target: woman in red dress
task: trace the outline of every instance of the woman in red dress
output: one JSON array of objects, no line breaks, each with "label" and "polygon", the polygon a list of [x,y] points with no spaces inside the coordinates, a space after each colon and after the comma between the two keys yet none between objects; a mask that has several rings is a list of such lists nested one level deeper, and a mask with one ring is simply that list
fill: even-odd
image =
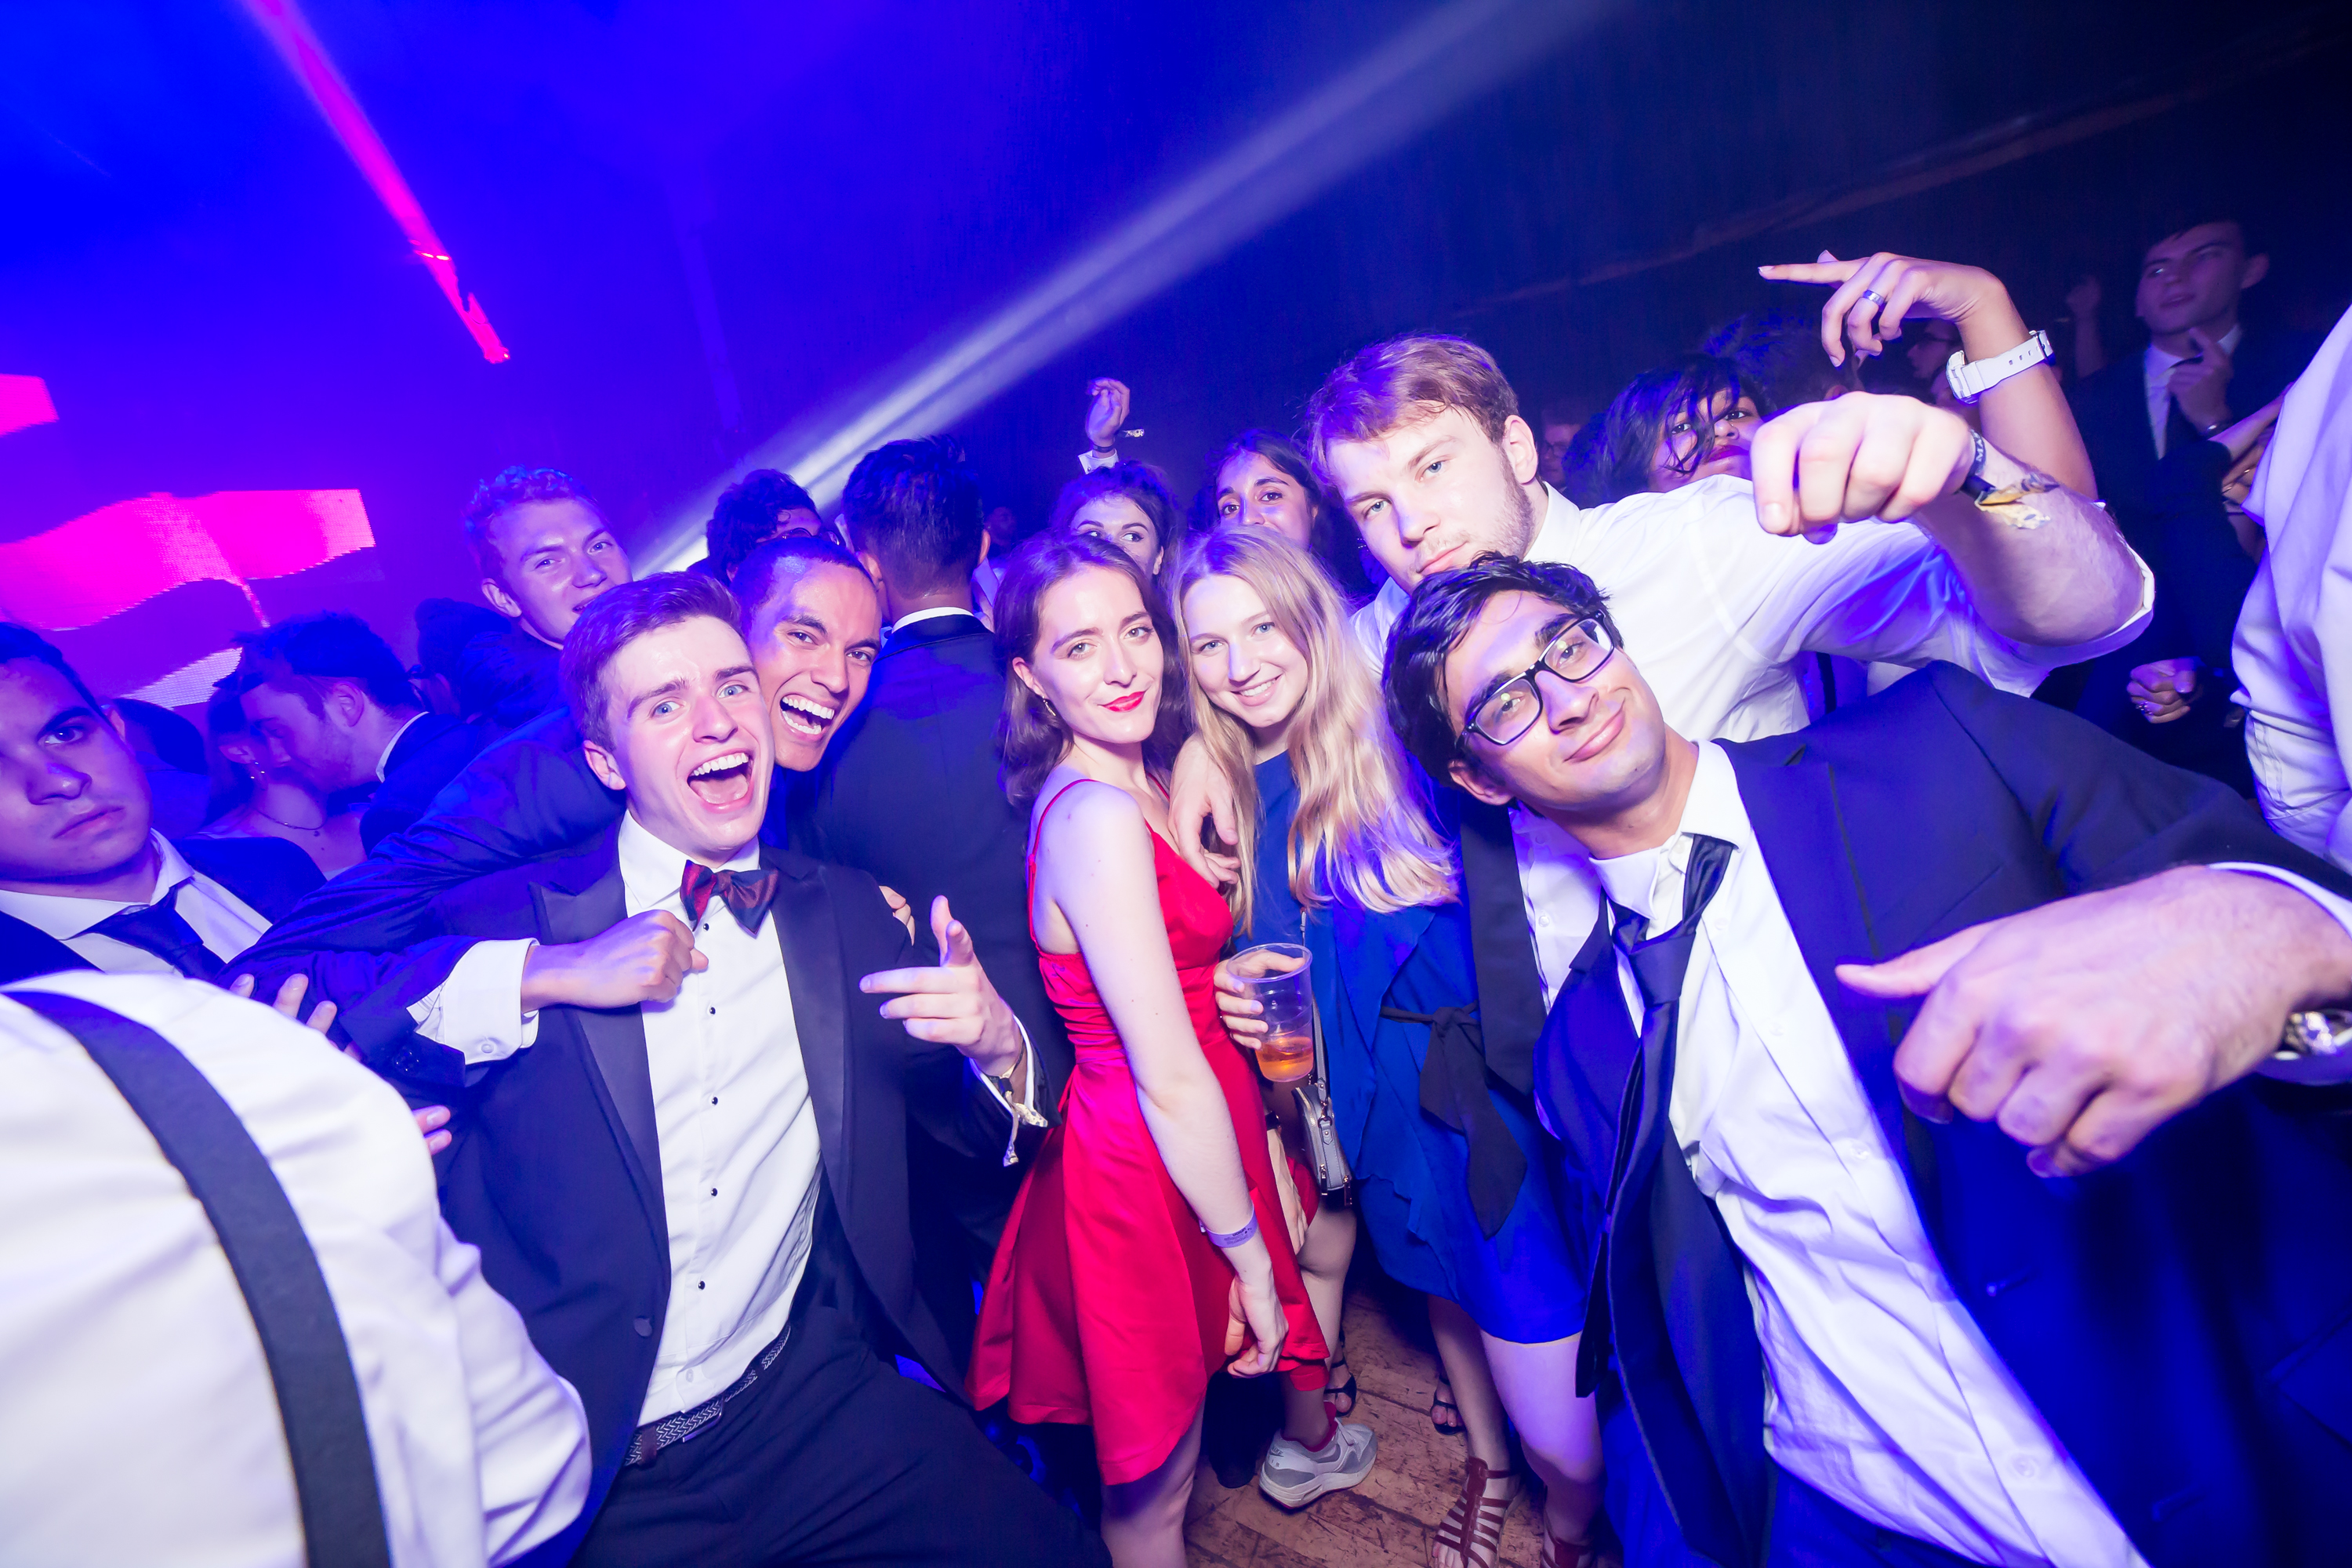
[{"label": "woman in red dress", "polygon": [[1105,1483],[1102,1533],[1119,1568],[1183,1564],[1182,1521],[1198,1455],[1202,1405],[1210,1374],[1284,1373],[1304,1388],[1321,1388],[1327,1353],[1300,1278],[1255,1071],[1219,1022],[1212,972],[1231,929],[1225,901],[1168,845],[1163,773],[1184,732],[1186,703],[1169,618],[1148,578],[1121,552],[1096,539],[1043,536],[1013,557],[998,592],[995,628],[1010,670],[1000,742],[1008,795],[1034,804],[1029,914],[1046,983],[1077,1057],[1060,1110],[1011,1213],[982,1307],[969,1388],[980,1406],[1008,1398],[1014,1420],[1090,1424]]}]

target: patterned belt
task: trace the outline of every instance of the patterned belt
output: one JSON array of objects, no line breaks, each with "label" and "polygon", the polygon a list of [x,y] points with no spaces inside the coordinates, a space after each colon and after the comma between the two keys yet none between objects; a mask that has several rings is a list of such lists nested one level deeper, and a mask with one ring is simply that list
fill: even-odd
[{"label": "patterned belt", "polygon": [[740,1377],[718,1395],[696,1406],[637,1428],[624,1459],[625,1466],[635,1467],[650,1463],[659,1451],[699,1436],[720,1417],[728,1402],[741,1396],[779,1357],[790,1338],[791,1329],[789,1321],[784,1331],[754,1358]]}]

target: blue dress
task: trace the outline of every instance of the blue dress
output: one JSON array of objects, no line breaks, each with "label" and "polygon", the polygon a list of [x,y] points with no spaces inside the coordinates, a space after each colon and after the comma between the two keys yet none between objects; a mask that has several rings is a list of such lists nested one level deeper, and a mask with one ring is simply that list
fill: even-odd
[{"label": "blue dress", "polygon": [[1469,1198],[1467,1138],[1422,1110],[1419,1081],[1429,1042],[1429,1026],[1381,1017],[1383,1008],[1421,1016],[1475,1003],[1476,990],[1468,919],[1460,902],[1378,915],[1346,910],[1304,914],[1287,886],[1287,837],[1298,802],[1287,754],[1259,763],[1255,771],[1262,810],[1252,928],[1241,942],[1303,941],[1314,955],[1314,978],[1341,1143],[1358,1180],[1357,1205],[1382,1267],[1401,1284],[1460,1303],[1483,1331],[1508,1342],[1534,1343],[1566,1338],[1583,1328],[1593,1226],[1528,1106],[1489,1079],[1489,1091],[1502,1121],[1528,1157],[1528,1173],[1502,1226],[1486,1237]]}]

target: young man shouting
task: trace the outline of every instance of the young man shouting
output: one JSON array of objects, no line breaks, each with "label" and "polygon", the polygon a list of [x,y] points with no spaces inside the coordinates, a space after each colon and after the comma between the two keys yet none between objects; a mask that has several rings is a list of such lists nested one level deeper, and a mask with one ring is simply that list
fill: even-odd
[{"label": "young man shouting", "polygon": [[993,1450],[952,1398],[897,1373],[888,1358],[901,1350],[953,1387],[957,1363],[916,1286],[907,1184],[908,1120],[976,1157],[1007,1149],[1034,1088],[1026,1043],[943,900],[929,913],[940,963],[926,964],[871,879],[761,844],[775,758],[766,696],[726,587],[683,572],[614,589],[589,606],[567,640],[562,675],[590,768],[625,802],[623,818],[576,852],[465,883],[433,901],[436,939],[413,951],[403,994],[460,1069],[442,1193],[451,1227],[482,1249],[485,1277],[520,1310],[541,1353],[582,1393],[597,1466],[580,1563],[872,1561],[878,1557],[974,1563],[1099,1563],[1101,1546]]}]

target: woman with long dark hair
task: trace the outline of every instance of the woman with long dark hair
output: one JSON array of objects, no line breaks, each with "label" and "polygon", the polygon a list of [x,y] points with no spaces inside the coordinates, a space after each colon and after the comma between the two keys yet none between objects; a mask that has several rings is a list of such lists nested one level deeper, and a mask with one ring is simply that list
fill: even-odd
[{"label": "woman with long dark hair", "polygon": [[1090,1424],[1105,1483],[1102,1533],[1119,1568],[1178,1568],[1208,1378],[1222,1368],[1247,1377],[1278,1371],[1312,1390],[1323,1386],[1325,1346],[1300,1278],[1281,1185],[1290,1175],[1272,1159],[1255,1075],[1221,1024],[1212,975],[1233,924],[1223,899],[1169,845],[1164,777],[1187,725],[1184,682],[1167,612],[1142,565],[1110,543],[1080,534],[1046,534],[1024,546],[1009,564],[996,600],[996,634],[1008,680],[998,740],[1007,795],[1032,807],[1029,912],[1044,977],[1076,1052],[1057,1125],[1048,1133],[1013,1208],[990,1276],[969,1383],[976,1405],[1008,1399],[1014,1420]]},{"label": "woman with long dark hair", "polygon": [[1356,527],[1293,441],[1272,431],[1255,428],[1242,432],[1211,458],[1202,492],[1194,504],[1194,531],[1234,525],[1268,528],[1314,556],[1352,605],[1369,599],[1376,590],[1364,567]]},{"label": "woman with long dark hair", "polygon": [[1127,460],[1070,480],[1062,489],[1045,531],[1048,535],[1090,535],[1111,543],[1133,559],[1150,579],[1157,580],[1171,550],[1183,537],[1183,520],[1162,472],[1152,465]]},{"label": "woman with long dark hair", "polygon": [[1759,392],[1732,361],[1693,354],[1642,374],[1622,390],[1604,414],[1572,443],[1567,460],[1568,498],[1580,506],[1602,505],[1638,493],[1670,491],[1718,474],[1748,479],[1748,446],[1760,422]]}]

